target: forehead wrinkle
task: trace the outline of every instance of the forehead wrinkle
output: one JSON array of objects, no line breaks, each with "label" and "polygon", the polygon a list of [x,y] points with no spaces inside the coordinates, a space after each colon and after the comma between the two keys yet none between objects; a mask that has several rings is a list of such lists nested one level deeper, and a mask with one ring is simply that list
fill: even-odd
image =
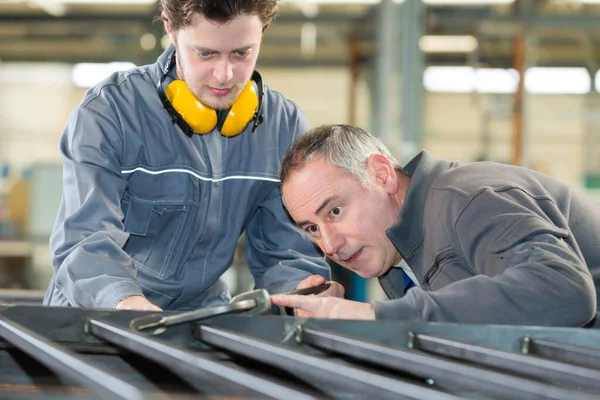
[{"label": "forehead wrinkle", "polygon": [[[320,194],[320,190],[309,190],[307,191],[303,191],[302,193],[296,201],[288,207],[290,213],[298,225],[303,225],[310,222],[314,220],[317,215],[314,211],[316,211],[316,206],[311,206],[314,204],[320,205],[319,199],[321,198]],[[304,217],[303,214],[307,214]]]},{"label": "forehead wrinkle", "polygon": [[[317,216],[316,212],[318,207],[322,205],[324,199],[330,198],[335,196],[332,186],[329,182],[329,179],[325,178],[316,185],[312,184],[316,181],[312,177],[311,171],[301,171],[292,175],[285,186],[288,186],[284,193],[286,206],[292,217],[298,225],[302,225],[311,221]],[[299,194],[292,204],[290,201],[290,185],[294,186],[293,194]],[[302,188],[308,188],[303,191]]]}]

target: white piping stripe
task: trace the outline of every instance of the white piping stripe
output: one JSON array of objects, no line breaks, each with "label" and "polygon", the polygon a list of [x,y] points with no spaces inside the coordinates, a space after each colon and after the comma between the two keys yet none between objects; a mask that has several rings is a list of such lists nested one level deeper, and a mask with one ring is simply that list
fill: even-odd
[{"label": "white piping stripe", "polygon": [[253,176],[245,176],[235,175],[217,179],[203,177],[192,171],[184,169],[170,169],[157,171],[153,171],[143,168],[139,167],[134,169],[121,171],[122,174],[130,174],[134,172],[139,171],[147,173],[152,175],[156,175],[175,172],[176,173],[186,173],[192,175],[201,180],[205,181],[214,182],[218,182],[235,179],[246,180],[261,180],[275,182],[279,182],[279,179],[261,177]]}]

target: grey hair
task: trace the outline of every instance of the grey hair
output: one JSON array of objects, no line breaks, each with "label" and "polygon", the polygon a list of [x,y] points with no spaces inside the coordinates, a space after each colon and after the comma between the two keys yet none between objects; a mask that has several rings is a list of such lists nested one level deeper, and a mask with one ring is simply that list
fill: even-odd
[{"label": "grey hair", "polygon": [[324,125],[314,128],[298,138],[288,150],[282,162],[280,170],[280,181],[282,186],[293,171],[301,168],[314,158],[321,157],[326,163],[344,170],[358,180],[365,189],[369,190],[371,186],[367,172],[367,161],[372,154],[382,154],[390,160],[396,170],[403,170],[387,148],[380,140],[361,128],[353,126],[341,125]]}]

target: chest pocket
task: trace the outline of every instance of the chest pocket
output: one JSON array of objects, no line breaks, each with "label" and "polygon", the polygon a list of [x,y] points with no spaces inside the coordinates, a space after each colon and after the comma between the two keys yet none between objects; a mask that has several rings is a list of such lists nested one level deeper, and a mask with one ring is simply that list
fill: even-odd
[{"label": "chest pocket", "polygon": [[[171,277],[178,269],[183,257],[182,252],[186,247],[186,239],[196,213],[196,206],[186,187],[185,175],[182,180],[183,186],[178,186],[178,190],[164,191],[160,181],[153,177],[153,182],[146,182],[142,189],[147,193],[141,193],[140,186],[142,182],[138,179],[135,185],[130,186],[130,191],[126,193],[122,201],[122,209],[125,216],[124,220],[125,230],[131,235],[123,248],[133,259],[137,269],[149,275],[162,280]],[[173,181],[178,179],[170,179],[169,188],[173,188]],[[136,189],[135,195],[131,192]]]},{"label": "chest pocket", "polygon": [[437,255],[432,266],[429,269],[424,276],[424,286],[429,290],[438,290],[454,282],[473,276],[475,275],[468,266],[458,256],[452,248]]}]

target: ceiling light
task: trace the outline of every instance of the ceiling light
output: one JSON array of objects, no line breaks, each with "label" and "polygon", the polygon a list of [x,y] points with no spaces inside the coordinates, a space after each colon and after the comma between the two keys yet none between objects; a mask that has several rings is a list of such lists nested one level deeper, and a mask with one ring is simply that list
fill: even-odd
[{"label": "ceiling light", "polygon": [[293,2],[301,4],[303,3],[324,4],[375,4],[380,2],[382,0],[287,0],[287,2]]},{"label": "ceiling light", "polygon": [[125,5],[138,4],[152,4],[157,2],[157,0],[61,0],[62,3],[69,4],[121,4]]},{"label": "ceiling light", "polygon": [[27,5],[34,7],[38,7],[46,12],[51,15],[56,17],[60,17],[65,15],[67,10],[64,3],[59,0],[27,0]]},{"label": "ceiling light", "polygon": [[141,36],[140,41],[140,45],[142,49],[146,51],[150,51],[154,49],[156,45],[157,41],[156,37],[151,33],[146,33]]},{"label": "ceiling light", "polygon": [[515,0],[424,0],[425,3],[431,5],[490,5],[507,4],[511,4],[515,2]]},{"label": "ceiling light", "polygon": [[160,42],[163,49],[166,49],[171,43],[170,37],[166,34],[164,34],[161,38]]},{"label": "ceiling light", "polygon": [[316,48],[317,34],[317,26],[311,22],[307,22],[302,25],[301,30],[301,53],[305,58],[310,59],[314,57]]},{"label": "ceiling light", "polygon": [[475,37],[466,35],[464,36],[440,36],[428,35],[422,37],[419,42],[419,46],[422,51],[428,53],[466,53],[471,52],[477,49],[478,45],[477,39]]},{"label": "ceiling light", "polygon": [[[516,0],[424,0],[424,3],[434,5],[481,5],[504,4],[511,4]],[[375,4],[380,3],[381,0],[286,0],[286,2],[304,3],[325,4]],[[391,0],[395,3],[402,3],[404,0]]]}]

